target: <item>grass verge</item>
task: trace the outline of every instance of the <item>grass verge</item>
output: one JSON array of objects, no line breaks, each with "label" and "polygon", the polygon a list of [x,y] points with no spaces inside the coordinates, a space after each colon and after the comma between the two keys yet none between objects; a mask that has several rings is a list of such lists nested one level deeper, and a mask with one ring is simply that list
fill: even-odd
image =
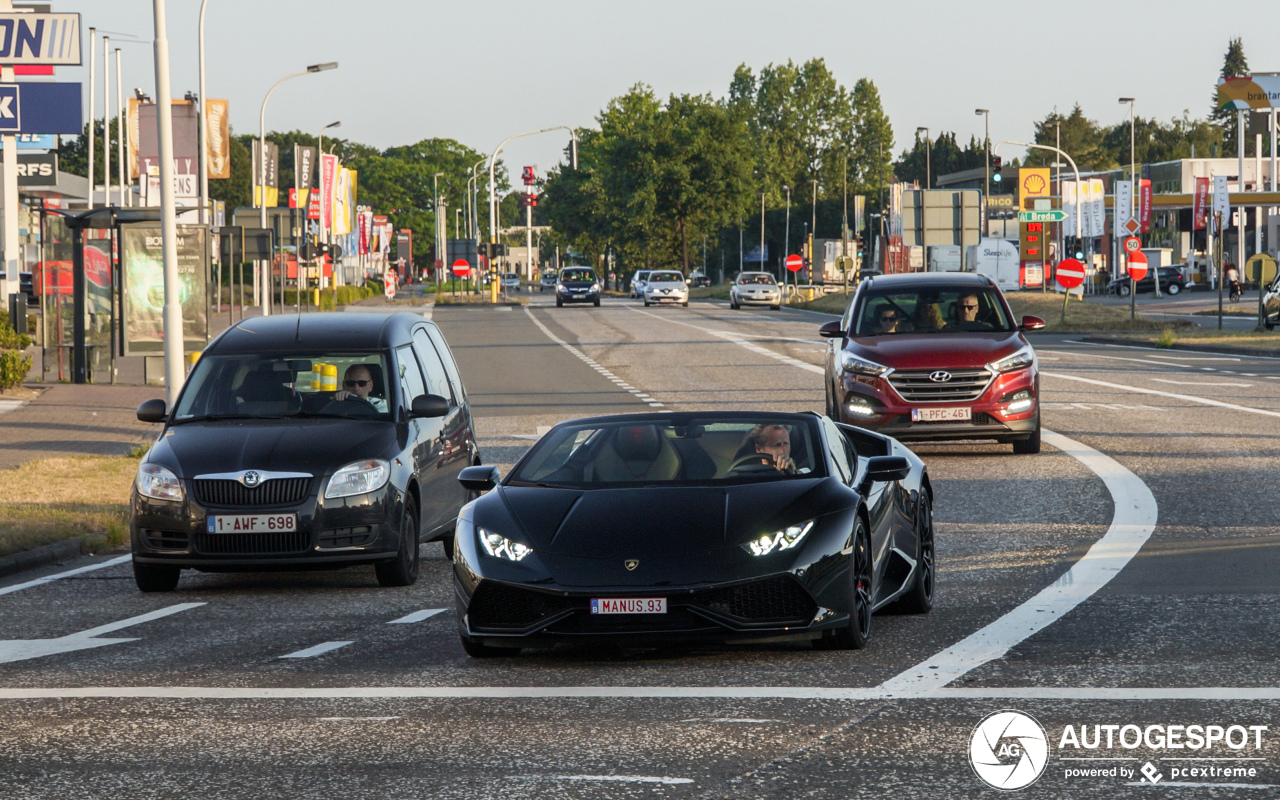
[{"label": "grass verge", "polygon": [[0,556],[79,536],[84,551],[97,551],[106,547],[117,547],[127,542],[129,494],[141,453],[128,456],[99,456],[41,459],[0,473]]},{"label": "grass verge", "polygon": [[1210,352],[1216,347],[1240,348],[1255,351],[1260,355],[1280,357],[1280,333],[1248,331],[1225,331],[1192,329],[1186,330],[1162,332],[1159,336],[1137,333],[1125,333],[1115,337],[1139,343],[1168,348],[1175,344],[1179,346],[1192,349],[1203,348]]}]

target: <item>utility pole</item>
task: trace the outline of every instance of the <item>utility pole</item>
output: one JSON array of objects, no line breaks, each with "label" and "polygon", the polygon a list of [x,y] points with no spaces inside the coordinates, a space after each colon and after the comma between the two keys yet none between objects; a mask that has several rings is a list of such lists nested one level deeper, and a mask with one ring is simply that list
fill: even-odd
[{"label": "utility pole", "polygon": [[818,184],[818,180],[815,176],[811,181],[813,186],[812,205],[812,225],[809,229],[809,233],[807,240],[809,267],[808,273],[809,284],[812,285],[814,281],[814,277],[816,258],[814,250],[814,239],[816,236],[816,200]]},{"label": "utility pole", "polygon": [[843,271],[844,287],[846,294],[848,290],[849,270],[851,263],[848,252],[849,246],[847,200],[847,152],[842,156],[842,188],[843,200],[842,223],[842,245],[841,250]]},{"label": "utility pole", "polygon": [[184,379],[183,360],[184,336],[177,257],[177,236],[172,127],[171,98],[165,0],[153,0],[155,39],[154,46],[157,89],[157,114],[161,204],[164,303],[163,307],[164,367],[167,407],[172,410]]},{"label": "utility pole", "polygon": [[[784,230],[784,241],[783,250],[781,257],[785,267],[785,260],[789,255],[790,248],[789,243],[789,223],[791,199],[791,188],[789,184],[782,187],[786,195],[786,206]],[[788,274],[789,270],[784,270],[782,275],[784,290],[788,282]]]},{"label": "utility pole", "polygon": [[981,228],[983,237],[987,235],[986,205],[990,196],[990,180],[991,176],[990,163],[991,145],[989,135],[989,109],[975,109],[975,114],[984,116],[985,185]]},{"label": "utility pole", "polygon": [[761,223],[760,246],[759,254],[761,267],[762,272],[764,270],[765,260],[765,192],[761,191]]},{"label": "utility pole", "polygon": [[922,188],[927,189],[931,188],[931,136],[929,127],[917,127],[917,134],[922,131],[925,133],[926,141],[926,169],[924,186]]}]

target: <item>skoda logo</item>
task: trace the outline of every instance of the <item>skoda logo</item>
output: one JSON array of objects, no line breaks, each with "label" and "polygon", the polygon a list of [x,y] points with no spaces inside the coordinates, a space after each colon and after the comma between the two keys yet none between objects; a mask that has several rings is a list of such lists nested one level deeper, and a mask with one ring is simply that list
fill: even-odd
[{"label": "skoda logo", "polygon": [[950,381],[952,377],[950,373],[946,371],[941,370],[932,372],[929,376],[931,381],[941,383]]},{"label": "skoda logo", "polygon": [[624,562],[625,569],[629,571],[633,571],[637,568],[639,563],[638,559],[626,559]]},{"label": "skoda logo", "polygon": [[1032,716],[1016,711],[1000,711],[987,716],[973,730],[969,748],[969,759],[976,776],[994,789],[1015,790],[1031,785],[1041,776],[1047,765],[1049,750],[1047,736],[1043,728]]},{"label": "skoda logo", "polygon": [[260,483],[261,477],[258,472],[250,470],[243,473],[241,477],[241,481],[247,488],[254,488]]}]

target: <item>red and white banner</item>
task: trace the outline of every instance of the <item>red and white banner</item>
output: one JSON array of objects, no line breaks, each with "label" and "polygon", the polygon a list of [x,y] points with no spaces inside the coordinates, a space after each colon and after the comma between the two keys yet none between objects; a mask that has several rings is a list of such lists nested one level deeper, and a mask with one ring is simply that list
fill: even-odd
[{"label": "red and white banner", "polygon": [[1207,227],[1210,187],[1210,179],[1206,177],[1196,177],[1195,182],[1195,187],[1193,199],[1193,230],[1203,230]]},{"label": "red and white banner", "polygon": [[339,159],[337,155],[325,154],[321,156],[320,189],[320,226],[322,231],[332,229],[333,212],[335,191]]},{"label": "red and white banner", "polygon": [[358,215],[358,255],[367,255],[369,252],[372,222],[372,212],[360,212]]},{"label": "red and white banner", "polygon": [[1151,222],[1152,196],[1152,185],[1150,179],[1141,179],[1139,186],[1139,196],[1138,219],[1140,226],[1140,232],[1150,232]]}]

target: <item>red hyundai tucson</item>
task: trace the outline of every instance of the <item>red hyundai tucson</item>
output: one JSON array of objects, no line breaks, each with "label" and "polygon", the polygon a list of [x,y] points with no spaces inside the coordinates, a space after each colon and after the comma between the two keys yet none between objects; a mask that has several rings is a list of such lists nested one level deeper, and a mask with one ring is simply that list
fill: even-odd
[{"label": "red hyundai tucson", "polygon": [[1044,320],[1026,315],[1017,324],[1000,289],[988,277],[964,273],[916,273],[903,275],[876,276],[861,282],[841,321],[824,324],[819,334],[831,340],[826,367],[826,404],[829,417],[905,440],[991,439],[1012,444],[1015,453],[1028,454],[1040,451],[1039,384],[1036,355],[1022,332],[1044,328]]}]

